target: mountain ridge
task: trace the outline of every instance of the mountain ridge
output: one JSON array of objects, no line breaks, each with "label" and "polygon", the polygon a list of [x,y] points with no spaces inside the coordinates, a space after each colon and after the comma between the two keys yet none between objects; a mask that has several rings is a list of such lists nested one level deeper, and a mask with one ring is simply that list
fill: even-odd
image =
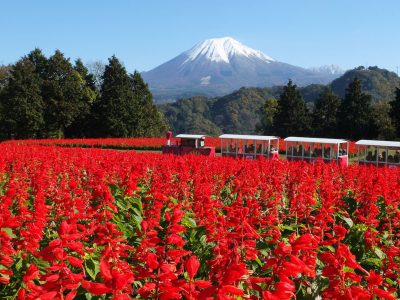
[{"label": "mountain ridge", "polygon": [[[276,86],[267,88],[241,88],[229,94],[219,97],[214,97],[210,98],[197,96],[181,99],[173,103],[159,105],[159,107],[164,114],[170,125],[172,130],[177,133],[198,133],[216,136],[221,133],[256,134],[255,125],[260,121],[260,117],[259,113],[266,100],[271,97],[278,99],[283,90],[283,86]],[[356,78],[361,80],[363,92],[370,94],[374,104],[391,101],[394,100],[396,87],[400,87],[400,78],[393,72],[375,67],[358,67],[345,73],[334,81],[329,85],[337,95],[343,98],[349,83]],[[319,84],[312,84],[304,87],[299,87],[299,91],[310,109],[314,102],[327,86]]]},{"label": "mountain ridge", "polygon": [[225,95],[242,87],[270,87],[276,85],[284,85],[291,78],[297,85],[302,86],[314,83],[319,84],[326,84],[339,76],[338,73],[315,71],[275,60],[262,52],[251,48],[230,37],[225,37],[206,40],[197,44],[191,48],[168,61],[149,71],[141,73],[144,79],[148,84],[157,103],[172,101],[176,100],[183,95],[188,96],[204,95],[209,97]]}]

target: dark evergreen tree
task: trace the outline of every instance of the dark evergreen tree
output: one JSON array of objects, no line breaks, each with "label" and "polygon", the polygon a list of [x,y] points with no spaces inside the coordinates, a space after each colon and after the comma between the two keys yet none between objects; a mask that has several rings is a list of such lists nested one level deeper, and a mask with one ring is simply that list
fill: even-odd
[{"label": "dark evergreen tree", "polygon": [[337,131],[338,127],[337,118],[340,107],[341,101],[339,97],[334,93],[330,87],[326,87],[319,97],[315,103],[315,105],[312,117],[312,127],[315,137],[337,137],[340,135]]},{"label": "dark evergreen tree", "polygon": [[43,84],[42,91],[43,98],[45,102],[45,112],[46,136],[51,137],[63,137],[66,128],[70,126],[80,114],[87,112],[89,108],[89,100],[90,96],[85,95],[85,81],[77,71],[73,67],[69,60],[65,58],[63,54],[57,50],[48,60],[47,67]]},{"label": "dark evergreen tree", "polygon": [[391,107],[389,103],[384,101],[380,101],[372,105],[373,124],[375,129],[374,132],[374,138],[382,140],[391,140],[395,139],[396,135],[396,130],[392,120],[390,116],[390,111]]},{"label": "dark evergreen tree", "polygon": [[48,60],[46,57],[39,48],[35,48],[34,50],[30,52],[27,56],[30,61],[32,62],[35,67],[35,71],[40,77],[43,80],[47,79],[48,64]]},{"label": "dark evergreen tree", "polygon": [[10,65],[0,65],[0,91],[7,85],[9,77],[10,77],[10,73],[11,67]]},{"label": "dark evergreen tree", "polygon": [[76,71],[81,75],[81,77],[85,82],[85,87],[90,88],[91,91],[96,91],[96,89],[95,76],[88,71],[88,69],[83,63],[81,59],[77,59],[75,62],[74,69]]},{"label": "dark evergreen tree", "polygon": [[397,139],[400,139],[400,89],[398,88],[396,88],[395,95],[395,100],[390,102],[390,116],[392,120],[392,122],[395,128],[396,134]]},{"label": "dark evergreen tree", "polygon": [[132,88],[131,80],[124,67],[114,55],[109,60],[108,64],[105,68],[101,90],[101,96],[95,105],[95,110],[97,123],[95,135],[105,137],[129,137],[134,136],[134,128],[137,122],[135,118],[137,106]]},{"label": "dark evergreen tree", "polygon": [[92,112],[93,104],[98,96],[96,92],[96,87],[94,82],[94,78],[92,74],[90,74],[88,70],[80,59],[77,59],[73,68],[80,75],[81,93],[81,112],[67,128],[66,127],[65,133],[66,137],[86,137],[91,135],[91,130],[90,125],[92,122]]},{"label": "dark evergreen tree", "polygon": [[140,137],[155,137],[163,135],[166,129],[166,127],[163,115],[159,112],[156,106],[153,101],[153,97],[147,85],[143,80],[139,72],[135,71],[133,75],[131,75],[131,81],[133,94],[135,101],[135,113],[134,117],[133,136]]},{"label": "dark evergreen tree", "polygon": [[3,112],[1,122],[1,132],[4,138],[11,138],[20,139],[33,138],[37,137],[40,130],[44,125],[43,112],[44,104],[41,95],[41,81],[39,75],[36,73],[34,64],[27,58],[25,57],[20,60],[12,67],[10,77],[7,85],[1,94],[0,99]]},{"label": "dark evergreen tree", "polygon": [[297,86],[293,84],[290,79],[288,83],[284,88],[279,100],[278,111],[276,115],[275,121],[276,129],[277,134],[282,137],[286,137],[290,135],[300,135],[309,134],[310,130],[310,116],[304,100],[301,95],[297,88]]},{"label": "dark evergreen tree", "polygon": [[260,123],[256,125],[256,130],[262,134],[271,135],[276,134],[275,120],[277,112],[278,112],[279,105],[278,100],[272,97],[271,97],[266,100],[264,105],[261,110]]},{"label": "dark evergreen tree", "polygon": [[371,108],[372,96],[362,92],[360,79],[359,81],[356,77],[349,85],[346,90],[346,93],[341,105],[338,129],[341,133],[341,137],[357,140],[363,138],[372,138],[374,134],[373,127],[372,109]]}]

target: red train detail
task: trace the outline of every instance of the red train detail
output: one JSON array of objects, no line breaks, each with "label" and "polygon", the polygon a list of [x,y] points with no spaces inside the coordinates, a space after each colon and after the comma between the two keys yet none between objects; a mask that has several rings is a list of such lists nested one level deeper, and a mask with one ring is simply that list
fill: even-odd
[{"label": "red train detail", "polygon": [[176,138],[180,138],[180,143],[173,145],[172,146],[170,140],[172,136],[172,132],[168,131],[166,135],[167,143],[162,148],[162,153],[169,154],[181,155],[190,154],[197,154],[206,156],[215,157],[215,147],[205,147],[205,136],[203,135],[181,134],[176,136]]}]

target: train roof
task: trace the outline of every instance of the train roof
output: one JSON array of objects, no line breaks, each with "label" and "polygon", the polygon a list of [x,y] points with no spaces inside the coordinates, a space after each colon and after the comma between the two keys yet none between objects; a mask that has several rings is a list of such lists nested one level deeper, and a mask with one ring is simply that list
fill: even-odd
[{"label": "train roof", "polygon": [[356,145],[377,146],[388,147],[400,147],[400,142],[392,141],[371,140],[360,140],[356,142]]},{"label": "train roof", "polygon": [[336,144],[348,142],[347,140],[341,139],[322,138],[318,138],[300,137],[288,137],[284,139],[284,141],[291,142],[298,142],[313,143],[332,144]]},{"label": "train roof", "polygon": [[248,135],[230,134],[222,134],[224,135],[220,135],[219,138],[224,139],[233,139],[252,140],[261,140],[265,141],[270,140],[279,139],[279,137],[273,136],[266,136],[252,135]]},{"label": "train roof", "polygon": [[180,138],[195,139],[199,139],[207,137],[204,135],[187,134],[186,134],[180,134],[176,136],[176,138]]}]

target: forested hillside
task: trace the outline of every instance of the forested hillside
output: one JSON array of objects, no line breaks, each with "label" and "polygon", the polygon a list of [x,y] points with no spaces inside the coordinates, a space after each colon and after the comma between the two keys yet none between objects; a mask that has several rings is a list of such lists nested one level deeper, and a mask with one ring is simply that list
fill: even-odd
[{"label": "forested hillside", "polygon": [[[284,86],[275,86],[270,88],[242,88],[228,95],[221,97],[210,98],[204,97],[194,97],[182,99],[174,103],[163,104],[159,106],[160,110],[164,113],[171,129],[177,133],[202,133],[215,136],[222,132],[227,133],[251,134],[257,133],[256,126],[260,122],[261,110],[267,99],[271,98],[278,99],[283,90]],[[362,87],[362,91],[372,96],[372,103],[378,108],[377,115],[381,114],[381,111],[387,109],[387,103],[394,100],[395,96],[395,89],[400,86],[400,78],[394,73],[387,70],[374,67],[365,68],[359,66],[358,68],[348,71],[329,85],[335,94],[342,98],[344,97],[347,86],[356,78],[360,79]],[[323,92],[326,86],[318,84],[314,84],[298,88],[301,95],[307,104],[308,108],[313,111],[314,103]]]},{"label": "forested hillside", "polygon": [[394,95],[396,87],[400,86],[400,78],[396,74],[385,69],[381,69],[377,67],[372,67],[366,68],[361,66],[357,68],[350,70],[340,77],[334,80],[331,84],[332,90],[341,97],[343,97],[345,93],[345,89],[354,78],[358,78],[362,84],[362,90],[367,93],[371,95],[374,102],[385,101],[391,101],[394,99]]}]

